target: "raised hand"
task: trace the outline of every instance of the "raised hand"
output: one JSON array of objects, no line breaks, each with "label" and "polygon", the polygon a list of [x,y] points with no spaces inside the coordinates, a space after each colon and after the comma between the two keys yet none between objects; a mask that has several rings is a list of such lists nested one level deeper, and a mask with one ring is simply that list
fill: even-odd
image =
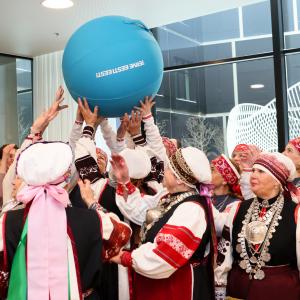
[{"label": "raised hand", "polygon": [[132,111],[128,127],[128,131],[132,137],[140,133],[141,131],[141,124],[142,118],[141,113]]},{"label": "raised hand", "polygon": [[96,128],[99,123],[98,110],[98,106],[95,106],[93,112],[91,111],[87,101],[86,98],[83,98],[83,103],[82,101],[79,97],[78,100],[78,106],[81,113],[87,125],[89,125],[95,128]]},{"label": "raised hand", "polygon": [[64,98],[63,99],[64,92],[63,88],[60,86],[57,91],[56,94],[55,99],[53,103],[47,111],[42,112],[39,116],[34,122],[31,128],[33,133],[43,133],[51,121],[57,116],[60,111],[68,107],[68,105],[59,105],[63,102]]},{"label": "raised hand", "polygon": [[242,170],[247,169],[251,169],[255,161],[259,155],[261,151],[256,145],[248,145],[249,149],[249,150],[242,153],[240,157],[241,159],[240,163],[239,165]]},{"label": "raised hand", "polygon": [[124,158],[120,155],[118,154],[112,154],[111,161],[110,161],[112,168],[114,174],[118,183],[125,184],[130,181],[129,172],[127,165]]},{"label": "raised hand", "polygon": [[140,101],[140,103],[141,107],[133,107],[137,110],[140,111],[140,112],[143,118],[144,117],[148,115],[152,114],[151,111],[152,108],[155,104],[154,100],[150,97],[146,96],[144,99],[144,103],[143,101]]},{"label": "raised hand", "polygon": [[8,158],[10,154],[11,150],[15,148],[15,144],[10,144],[6,145],[3,149],[2,159],[3,158]]},{"label": "raised hand", "polygon": [[129,117],[127,113],[125,113],[123,117],[120,119],[121,121],[120,125],[117,131],[117,140],[123,140],[128,129],[129,123],[130,122]]},{"label": "raised hand", "polygon": [[68,107],[68,105],[61,105],[64,99],[64,90],[61,85],[56,92],[54,103],[51,106],[47,112],[48,114],[49,122],[55,118],[61,110],[62,110]]},{"label": "raised hand", "polygon": [[9,166],[12,162],[14,157],[11,157],[11,153],[14,148],[15,148],[15,144],[8,144],[3,148],[3,152],[2,157],[0,164],[0,173],[4,175],[9,167]]}]

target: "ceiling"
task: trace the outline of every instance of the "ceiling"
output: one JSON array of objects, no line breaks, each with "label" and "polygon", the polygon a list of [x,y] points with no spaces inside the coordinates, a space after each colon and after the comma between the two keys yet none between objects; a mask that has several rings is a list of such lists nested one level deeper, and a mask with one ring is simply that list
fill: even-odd
[{"label": "ceiling", "polygon": [[32,57],[64,49],[66,43],[71,34],[81,25],[91,19],[106,15],[121,15],[136,19],[140,19],[150,28],[156,27],[208,14],[215,12],[232,8],[257,2],[262,2],[262,0],[187,0],[153,0],[149,1],[141,0],[73,0],[74,4],[72,8],[61,10],[46,9],[40,4],[41,0],[0,0],[0,53],[3,53],[28,57]]}]

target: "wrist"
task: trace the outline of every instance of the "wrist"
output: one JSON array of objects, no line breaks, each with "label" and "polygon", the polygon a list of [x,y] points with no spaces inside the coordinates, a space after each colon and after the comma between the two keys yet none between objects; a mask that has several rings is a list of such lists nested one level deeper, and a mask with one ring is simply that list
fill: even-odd
[{"label": "wrist", "polygon": [[126,184],[130,183],[130,179],[128,176],[127,178],[123,178],[118,181],[118,183],[125,186]]},{"label": "wrist", "polygon": [[75,124],[80,125],[84,124],[83,123],[83,120],[80,120],[76,119],[75,122]]},{"label": "wrist", "polygon": [[132,136],[132,139],[135,145],[140,146],[145,146],[146,144],[146,140],[144,136],[140,133],[141,134],[138,134],[134,136]]},{"label": "wrist", "polygon": [[132,259],[131,252],[127,251],[124,251],[121,255],[120,259],[121,261],[121,265],[123,265],[125,267],[132,267]]},{"label": "wrist", "polygon": [[82,135],[91,138],[89,139],[93,139],[94,137],[95,130],[93,126],[89,124],[87,124],[83,129]]},{"label": "wrist", "polygon": [[32,140],[32,142],[40,141],[42,138],[42,134],[41,132],[37,132],[35,133],[31,132],[26,138],[27,139]]},{"label": "wrist", "polygon": [[146,114],[141,118],[144,120],[146,120],[152,118],[152,113],[151,112]]},{"label": "wrist", "polygon": [[137,130],[133,130],[129,131],[129,132],[132,138],[133,137],[141,134],[141,130],[139,129]]},{"label": "wrist", "polygon": [[96,127],[96,123],[91,122],[87,122],[86,125],[87,126],[91,127],[95,129]]},{"label": "wrist", "polygon": [[36,135],[37,134],[41,134],[42,132],[42,128],[36,127],[33,125],[30,129],[30,134]]},{"label": "wrist", "polygon": [[130,195],[135,192],[136,188],[133,184],[132,182],[131,184],[130,178],[124,185],[127,191],[127,194]]}]

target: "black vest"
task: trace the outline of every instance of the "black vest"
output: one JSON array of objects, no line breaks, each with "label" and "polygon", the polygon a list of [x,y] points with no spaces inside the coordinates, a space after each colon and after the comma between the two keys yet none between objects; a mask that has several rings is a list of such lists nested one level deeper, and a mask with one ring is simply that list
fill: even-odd
[{"label": "black vest", "polygon": [[[98,216],[96,212],[92,210],[69,207],[66,210],[68,226],[73,236],[71,238],[75,245],[79,267],[82,291],[84,292],[92,288],[97,291],[99,288],[100,280],[102,269],[102,262],[101,258],[102,248],[101,224]],[[7,213],[5,225],[5,239],[7,255],[8,270],[10,270],[15,252],[20,239],[24,223],[24,213],[26,209],[21,209],[19,210],[11,211]],[[93,294],[92,299],[100,299],[97,295]]]},{"label": "black vest", "polygon": [[[279,225],[276,227],[276,231],[270,241],[269,252],[271,255],[271,260],[266,264],[269,266],[283,265],[288,264],[296,266],[297,261],[296,250],[296,225],[294,216],[296,205],[293,201],[285,199],[283,208],[281,214],[282,218],[279,222]],[[237,243],[238,235],[241,231],[242,227],[242,223],[244,219],[248,209],[253,201],[252,199],[245,201],[241,202],[239,209],[233,223],[232,237],[233,251],[234,261],[241,261],[240,255],[236,251],[236,247]],[[268,201],[271,203],[275,201],[277,197]],[[249,249],[248,252],[249,255]]]},{"label": "black vest", "polygon": [[[201,195],[193,195],[189,197],[188,197],[182,201],[176,204],[168,211],[151,227],[147,233],[145,238],[144,243],[150,242],[153,243],[155,238],[162,227],[166,224],[173,214],[177,207],[178,207],[182,204],[188,202],[195,202],[199,203],[204,210],[205,210],[206,220],[209,220],[206,205],[206,200],[205,198],[200,196]],[[210,239],[210,224],[207,224],[207,226],[202,238],[201,237],[201,242],[199,246],[192,256],[191,260],[198,260],[203,259],[206,248],[207,245]]]}]

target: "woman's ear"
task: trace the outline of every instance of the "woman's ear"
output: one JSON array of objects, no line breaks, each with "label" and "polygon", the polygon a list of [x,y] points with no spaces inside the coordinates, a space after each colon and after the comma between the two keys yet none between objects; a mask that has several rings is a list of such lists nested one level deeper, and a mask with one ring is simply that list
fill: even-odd
[{"label": "woman's ear", "polygon": [[177,185],[181,185],[183,183],[181,179],[180,181],[180,179],[176,178],[176,183]]}]

